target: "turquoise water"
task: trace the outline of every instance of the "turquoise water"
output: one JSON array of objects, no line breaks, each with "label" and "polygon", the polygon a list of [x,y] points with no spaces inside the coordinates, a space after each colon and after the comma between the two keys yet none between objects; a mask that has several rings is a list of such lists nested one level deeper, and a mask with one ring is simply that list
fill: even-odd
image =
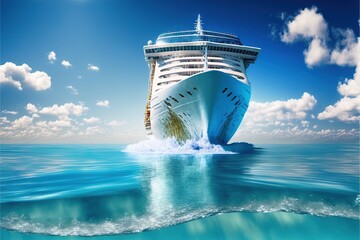
[{"label": "turquoise water", "polygon": [[258,145],[254,147],[244,143],[226,147],[227,152],[218,146],[191,143],[185,147],[175,146],[171,143],[147,142],[131,146],[119,145],[1,145],[1,239],[173,239],[359,239],[359,201],[359,148],[358,144],[276,145]]}]

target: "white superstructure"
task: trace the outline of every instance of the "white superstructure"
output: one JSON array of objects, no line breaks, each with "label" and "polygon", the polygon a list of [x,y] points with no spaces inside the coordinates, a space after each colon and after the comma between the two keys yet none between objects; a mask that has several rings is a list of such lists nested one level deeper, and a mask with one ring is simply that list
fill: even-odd
[{"label": "white superstructure", "polygon": [[149,133],[158,138],[174,137],[180,141],[188,139],[207,137],[211,143],[227,143],[236,131],[247,109],[250,96],[250,84],[246,75],[248,65],[255,62],[260,49],[243,45],[235,35],[203,30],[200,15],[198,17],[195,30],[176,32],[161,34],[153,45],[151,41],[144,47],[145,57],[149,64],[150,71],[149,86],[149,93],[145,116],[145,126]]}]

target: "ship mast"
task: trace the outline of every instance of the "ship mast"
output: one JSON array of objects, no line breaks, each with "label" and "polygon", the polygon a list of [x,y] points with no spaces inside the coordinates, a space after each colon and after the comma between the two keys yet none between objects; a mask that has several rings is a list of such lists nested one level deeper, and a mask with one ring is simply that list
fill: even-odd
[{"label": "ship mast", "polygon": [[[200,35],[203,35],[202,23],[200,14],[198,14],[198,17],[195,23],[197,33]],[[205,45],[204,50],[204,70],[207,70],[208,66],[208,60],[207,45]]]},{"label": "ship mast", "polygon": [[196,27],[196,30],[199,35],[203,35],[202,23],[200,14],[198,14],[198,17],[195,23]]}]

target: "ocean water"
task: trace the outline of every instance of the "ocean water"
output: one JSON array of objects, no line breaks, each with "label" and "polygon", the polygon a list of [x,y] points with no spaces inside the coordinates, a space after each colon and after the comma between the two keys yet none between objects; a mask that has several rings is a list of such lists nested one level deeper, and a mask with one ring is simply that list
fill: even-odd
[{"label": "ocean water", "polygon": [[359,221],[360,217],[359,208],[360,201],[359,186],[359,144],[271,145],[255,145],[239,143],[228,146],[216,146],[203,141],[190,141],[181,147],[172,139],[165,141],[149,140],[128,146],[124,145],[1,145],[0,194],[1,207],[0,226],[1,239],[59,240],[78,239],[281,239],[360,239]]}]

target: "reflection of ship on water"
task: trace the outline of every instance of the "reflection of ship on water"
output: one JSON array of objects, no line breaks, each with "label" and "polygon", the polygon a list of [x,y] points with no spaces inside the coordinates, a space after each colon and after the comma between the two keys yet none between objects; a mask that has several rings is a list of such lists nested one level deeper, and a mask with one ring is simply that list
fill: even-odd
[{"label": "reflection of ship on water", "polygon": [[215,154],[193,155],[156,155],[156,158],[149,156],[141,156],[145,164],[143,170],[142,182],[143,190],[148,193],[148,210],[150,214],[157,216],[161,215],[165,217],[169,215],[177,219],[186,218],[190,215],[195,218],[201,217],[201,215],[212,215],[227,209],[222,209],[223,204],[229,202],[235,203],[239,196],[231,187],[234,187],[234,180],[239,182],[242,176],[246,174],[254,163],[254,157],[256,153],[242,155],[241,160],[234,162],[234,154]]},{"label": "reflection of ship on water", "polygon": [[260,49],[242,45],[238,37],[228,34],[203,30],[200,15],[197,20],[195,30],[167,33],[159,35],[154,45],[150,40],[144,48],[145,57],[149,64],[150,71],[149,84],[149,93],[145,116],[145,126],[149,134],[161,139],[171,137],[175,137],[179,142],[190,139],[208,138],[211,143],[227,143],[234,134],[239,126],[248,107],[251,91],[250,84],[246,75],[246,70],[257,58]]}]

